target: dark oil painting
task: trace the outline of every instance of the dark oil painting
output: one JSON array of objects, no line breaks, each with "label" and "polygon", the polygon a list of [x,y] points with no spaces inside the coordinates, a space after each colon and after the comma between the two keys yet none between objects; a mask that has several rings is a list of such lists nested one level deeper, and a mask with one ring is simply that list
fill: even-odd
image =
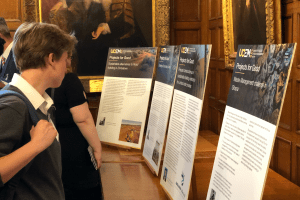
[{"label": "dark oil painting", "polygon": [[109,47],[152,47],[152,0],[69,0],[41,0],[41,21],[58,25],[62,29],[70,34],[74,34],[78,41],[75,52],[73,55],[72,65],[76,70],[78,75],[83,76],[92,76],[104,75]]}]

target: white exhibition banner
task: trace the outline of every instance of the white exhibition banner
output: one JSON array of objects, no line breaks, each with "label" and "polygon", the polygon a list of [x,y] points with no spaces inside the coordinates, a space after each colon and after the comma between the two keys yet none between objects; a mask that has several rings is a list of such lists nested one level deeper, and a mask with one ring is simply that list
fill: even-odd
[{"label": "white exhibition banner", "polygon": [[156,79],[154,87],[147,128],[145,141],[144,143],[143,156],[150,165],[149,167],[158,175],[160,166],[163,147],[165,140],[166,131],[168,123],[170,110],[173,94],[175,76],[177,70],[180,46],[162,46],[159,58],[158,66],[156,72]]},{"label": "white exhibition banner", "polygon": [[206,200],[258,200],[262,198],[272,151],[283,103],[295,50],[297,44],[281,44],[279,45],[239,45],[238,52],[232,78],[222,125],[215,159],[209,187]]},{"label": "white exhibition banner", "polygon": [[179,63],[177,71],[175,84],[167,138],[160,183],[168,195],[172,199],[188,199],[191,178],[198,135],[206,82],[210,58],[211,49],[211,45],[181,45],[181,49],[179,59]]},{"label": "white exhibition banner", "polygon": [[145,48],[110,48],[107,60],[107,64],[104,79],[97,120],[96,127],[100,140],[109,144],[133,148],[141,149],[142,142],[150,94],[155,63],[157,51],[157,47],[149,47]]}]

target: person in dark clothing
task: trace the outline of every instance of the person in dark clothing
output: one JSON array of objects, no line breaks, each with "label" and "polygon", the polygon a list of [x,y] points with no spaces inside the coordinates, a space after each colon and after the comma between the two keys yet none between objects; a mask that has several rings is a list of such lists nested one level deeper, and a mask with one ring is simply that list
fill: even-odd
[{"label": "person in dark clothing", "polygon": [[[14,36],[13,47],[12,47],[17,67],[21,70],[21,75],[15,74],[10,84],[4,89],[16,91],[24,95],[31,102],[41,120],[34,127],[26,105],[22,100],[14,96],[7,96],[0,98],[0,199],[5,199],[22,200],[26,199],[35,200],[64,200],[64,192],[61,177],[61,158],[59,136],[51,118],[48,112],[53,103],[52,99],[44,92],[48,88],[54,88],[59,87],[65,75],[67,65],[71,62],[70,57],[75,46],[76,42],[76,38],[65,33],[55,25],[40,23],[23,23],[17,30]],[[13,191],[12,179],[21,174],[18,183]],[[25,172],[21,169],[26,168]]]},{"label": "person in dark clothing", "polygon": [[72,73],[67,73],[60,87],[55,89],[53,94],[53,89],[46,90],[50,96],[52,91],[55,108],[56,106],[55,115],[56,127],[60,135],[60,139],[62,154],[62,178],[64,186],[66,200],[80,200],[84,199],[95,200],[99,200],[103,199],[102,194],[102,187],[99,170],[96,170],[93,165],[88,150],[88,146],[92,147],[97,164],[98,169],[101,165],[101,144],[97,134],[93,118],[89,110],[85,93],[83,86],[76,74]]}]

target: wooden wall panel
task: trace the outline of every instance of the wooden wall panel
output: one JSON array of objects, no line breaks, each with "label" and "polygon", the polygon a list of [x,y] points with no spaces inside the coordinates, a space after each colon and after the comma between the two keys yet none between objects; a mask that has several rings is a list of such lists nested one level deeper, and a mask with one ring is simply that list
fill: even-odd
[{"label": "wooden wall panel", "polygon": [[296,83],[297,83],[297,88],[296,86],[297,90],[297,102],[296,100],[297,104],[297,127],[296,131],[300,136],[300,79],[298,79]]},{"label": "wooden wall panel", "polygon": [[100,101],[101,93],[88,93],[86,94],[89,102],[89,108],[94,120],[94,124],[95,123],[97,122],[97,118],[99,106]]},{"label": "wooden wall panel", "polygon": [[213,20],[218,18],[222,18],[222,1],[218,0],[210,0],[209,3],[209,20]]},{"label": "wooden wall panel", "polygon": [[[220,47],[224,47],[224,41],[223,37],[224,37],[223,29],[224,28],[220,27],[220,34],[219,35],[220,39],[219,37]],[[219,50],[220,52],[219,57],[220,55],[220,60],[224,62],[225,55],[224,54],[224,48],[220,48]]]},{"label": "wooden wall panel", "polygon": [[209,20],[215,19],[217,18],[219,14],[218,11],[219,13],[218,4],[218,0],[210,0],[209,3]]},{"label": "wooden wall panel", "polygon": [[[296,0],[281,0],[282,2],[282,4],[286,4],[291,3]],[[299,0],[297,0],[297,1],[298,1]]]},{"label": "wooden wall panel", "polygon": [[224,103],[226,103],[227,99],[227,97],[229,89],[227,85],[227,71],[225,69],[221,69],[219,70],[220,74],[220,82],[219,86],[220,90],[220,98],[218,99]]},{"label": "wooden wall panel", "polygon": [[175,30],[175,39],[176,37],[175,43],[176,45],[187,44],[197,44],[197,43],[200,39],[200,33],[199,35],[200,30]]},{"label": "wooden wall panel", "polygon": [[219,111],[214,107],[210,107],[209,111],[211,112],[211,117],[210,122],[211,122],[210,126],[211,124],[211,128],[210,130],[217,134],[219,134],[219,129],[218,129],[219,127],[218,120],[211,120],[214,119],[219,119]]},{"label": "wooden wall panel", "polygon": [[217,29],[210,29],[211,45],[212,43],[211,58],[212,60],[217,59],[219,56],[219,49],[215,47],[219,46],[218,45],[219,37],[219,30]]},{"label": "wooden wall panel", "polygon": [[297,182],[296,182],[299,186],[300,184],[300,146],[298,145],[296,145],[296,159],[297,157],[296,165],[296,169],[297,169],[296,173],[297,177]]},{"label": "wooden wall panel", "polygon": [[290,180],[291,180],[291,172],[292,146],[292,142],[280,137],[277,137],[277,171],[284,177]]},{"label": "wooden wall panel", "polygon": [[8,26],[12,32],[16,32],[14,31],[20,26],[23,21],[24,6],[23,2],[24,4],[23,0],[1,0],[0,3],[0,16],[3,17],[6,21]]},{"label": "wooden wall panel", "polygon": [[220,134],[220,131],[221,129],[224,116],[224,114],[223,110],[219,110],[219,116],[218,123],[219,121],[218,131],[219,129],[218,134]]},{"label": "wooden wall panel", "polygon": [[209,93],[205,95],[209,95],[209,100],[208,104],[210,109],[215,114],[210,116],[210,125],[209,129],[219,135],[223,118],[227,97],[226,91],[229,89],[225,88],[228,86],[228,71],[225,67],[224,62],[224,47],[223,30],[222,5],[221,0],[212,0],[208,2],[208,33],[209,38],[208,42],[212,45],[212,52],[209,71],[210,70],[214,72],[210,74],[212,76],[210,85],[211,89]]},{"label": "wooden wall panel", "polygon": [[[217,70],[213,68],[208,69],[210,70],[210,74],[211,80],[210,85],[211,83],[211,91],[209,96],[211,96],[215,98],[216,98],[217,94],[218,96],[217,91],[216,83],[217,81]],[[210,61],[210,64],[214,63],[212,62],[214,61]]]},{"label": "wooden wall panel", "polygon": [[[200,9],[201,11],[200,4],[200,0],[194,1],[187,1],[177,0],[173,0],[173,20],[176,21],[201,21],[201,14]],[[192,8],[194,9],[191,9]],[[197,8],[199,9],[196,9]]]},{"label": "wooden wall panel", "polygon": [[290,131],[292,130],[292,95],[292,81],[290,78],[287,89],[283,106],[280,120],[279,127]]},{"label": "wooden wall panel", "polygon": [[[300,13],[298,13],[297,16],[297,21],[296,25],[297,23],[296,28],[297,38],[296,40],[297,44],[299,44],[300,44]],[[299,66],[300,60],[300,51],[297,50],[295,56],[295,58],[294,58],[296,61],[298,69],[300,69],[300,64]],[[299,45],[297,47],[298,50],[299,46]]]},{"label": "wooden wall panel", "polygon": [[277,148],[275,146],[276,146],[276,142],[275,142],[272,154],[271,157],[270,163],[269,167],[275,171],[276,170],[275,167],[276,169],[275,160],[276,157],[275,156]]},{"label": "wooden wall panel", "polygon": [[283,32],[282,39],[283,43],[291,43],[293,40],[293,15],[287,15],[282,18],[282,30],[283,28],[282,34]]}]

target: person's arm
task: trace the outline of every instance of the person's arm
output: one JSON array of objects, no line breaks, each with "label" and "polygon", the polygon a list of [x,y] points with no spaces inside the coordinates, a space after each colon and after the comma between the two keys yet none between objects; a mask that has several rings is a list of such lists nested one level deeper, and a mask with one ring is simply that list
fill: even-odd
[{"label": "person's arm", "polygon": [[36,156],[52,144],[57,134],[57,132],[50,123],[45,120],[40,120],[36,126],[37,127],[32,127],[31,132],[30,130],[31,141],[26,144],[13,152],[7,155],[0,158],[0,176],[2,180],[3,184],[4,184],[8,181],[24,167]]},{"label": "person's arm", "polygon": [[83,103],[83,104],[70,108],[70,111],[72,115],[74,121],[89,144],[92,148],[94,152],[95,159],[97,160],[97,167],[100,168],[102,160],[101,155],[101,151],[102,151],[101,147],[101,143],[99,138],[97,132],[92,115],[91,115],[87,102]]}]

